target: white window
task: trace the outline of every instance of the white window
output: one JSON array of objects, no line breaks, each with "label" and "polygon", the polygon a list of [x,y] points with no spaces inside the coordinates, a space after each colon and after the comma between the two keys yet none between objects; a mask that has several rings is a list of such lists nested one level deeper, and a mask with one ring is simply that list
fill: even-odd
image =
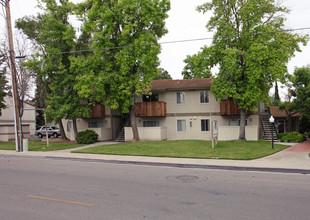
[{"label": "white window", "polygon": [[209,95],[208,91],[201,91],[200,94],[200,103],[209,103]]},{"label": "white window", "polygon": [[143,121],[143,127],[160,127],[160,125],[159,121]]},{"label": "white window", "polygon": [[186,130],[186,120],[177,120],[177,131],[180,131],[185,132]]},{"label": "white window", "polygon": [[[240,126],[240,119],[235,120],[237,119],[230,119],[229,122],[229,126]],[[245,126],[247,126],[248,122],[249,121],[245,120]]]},{"label": "white window", "polygon": [[67,132],[71,132],[72,126],[73,128],[72,121],[68,121],[67,124]]},{"label": "white window", "polygon": [[201,122],[201,131],[210,131],[210,120],[208,119],[202,119]]},{"label": "white window", "polygon": [[103,128],[103,123],[101,122],[95,121],[91,121],[89,122],[88,123],[88,128]]},{"label": "white window", "polygon": [[185,92],[177,92],[177,104],[185,104]]}]

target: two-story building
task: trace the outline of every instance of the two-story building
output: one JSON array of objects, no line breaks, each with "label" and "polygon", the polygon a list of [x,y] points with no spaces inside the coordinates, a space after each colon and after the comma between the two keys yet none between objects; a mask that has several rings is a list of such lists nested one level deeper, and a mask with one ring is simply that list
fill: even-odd
[{"label": "two-story building", "polygon": [[[210,91],[213,79],[186,79],[184,80],[153,80],[151,87],[151,95],[145,95],[136,100],[135,113],[136,111],[137,122],[140,138],[143,140],[177,140],[188,139],[211,140],[212,126],[213,121],[217,121],[217,125],[219,126],[218,137],[219,140],[225,140],[238,139],[239,135],[240,115],[240,111],[236,103],[231,100],[223,100],[220,104]],[[260,122],[259,111],[252,113],[247,111],[246,124],[246,140],[258,140],[259,136],[259,124]],[[125,127],[125,140],[128,141],[132,140],[132,132],[130,127]]]},{"label": "two-story building", "polygon": [[[219,103],[210,91],[213,79],[186,79],[184,80],[153,80],[150,94],[136,98],[135,103],[135,112],[139,135],[141,140],[182,140],[186,139],[211,140],[212,136],[214,120],[218,127],[218,140],[231,140],[239,138],[240,112],[236,103],[232,100],[223,100]],[[110,140],[125,141],[131,141],[133,138],[132,130],[128,116],[122,116],[115,111],[100,105],[92,106],[92,113],[90,118],[81,118],[77,119],[78,132],[87,129],[92,129],[98,133],[100,141]],[[265,131],[271,128],[268,119],[270,116],[265,105],[261,103],[254,112],[247,111],[246,116],[246,140],[256,140],[269,136]],[[72,122],[64,120],[64,124],[66,128],[67,137],[73,140]]]}]

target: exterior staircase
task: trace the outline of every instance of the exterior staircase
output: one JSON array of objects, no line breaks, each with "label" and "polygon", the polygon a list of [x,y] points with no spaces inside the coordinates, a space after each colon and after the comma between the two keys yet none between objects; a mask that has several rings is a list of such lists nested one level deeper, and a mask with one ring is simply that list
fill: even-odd
[{"label": "exterior staircase", "polygon": [[273,137],[274,141],[277,141],[277,136],[278,132],[276,128],[274,123],[270,123],[269,120],[269,116],[261,116],[260,119],[262,135],[263,135],[263,139],[266,140],[271,141],[272,139],[272,125],[273,127]]},{"label": "exterior staircase", "polygon": [[131,127],[131,123],[130,118],[127,118],[120,126],[120,131],[119,129],[118,135],[116,139],[116,142],[125,142],[125,129],[123,128],[127,127]]}]

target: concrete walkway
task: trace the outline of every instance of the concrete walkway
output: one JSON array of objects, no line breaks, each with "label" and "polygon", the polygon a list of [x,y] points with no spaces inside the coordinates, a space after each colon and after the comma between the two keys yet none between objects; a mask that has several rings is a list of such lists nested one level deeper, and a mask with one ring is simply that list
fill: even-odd
[{"label": "concrete walkway", "polygon": [[99,142],[94,144],[73,149],[69,149],[57,151],[43,152],[32,151],[24,152],[20,152],[0,150],[0,156],[13,156],[34,157],[79,160],[111,163],[130,164],[160,166],[166,166],[190,168],[226,169],[227,170],[246,170],[259,171],[282,172],[305,173],[310,174],[310,159],[308,155],[310,151],[310,140],[299,144],[296,144],[285,150],[263,158],[252,160],[231,160],[209,159],[172,158],[158,157],[127,156],[94,154],[89,154],[71,153],[71,151],[78,149],[107,144],[116,144],[116,142]]}]

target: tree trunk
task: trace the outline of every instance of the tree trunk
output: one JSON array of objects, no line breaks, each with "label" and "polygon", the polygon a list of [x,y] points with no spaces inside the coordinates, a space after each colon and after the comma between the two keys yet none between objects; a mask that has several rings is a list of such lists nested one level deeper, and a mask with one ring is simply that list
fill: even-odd
[{"label": "tree trunk", "polygon": [[136,123],[135,110],[135,97],[133,97],[133,104],[130,109],[130,117],[132,129],[133,135],[133,141],[140,141],[140,139]]},{"label": "tree trunk", "polygon": [[245,125],[246,111],[242,109],[241,108],[240,117],[240,129],[239,140],[245,140]]},{"label": "tree trunk", "polygon": [[61,139],[65,140],[69,140],[68,139],[66,136],[63,125],[61,118],[59,121],[59,125],[61,137]]},{"label": "tree trunk", "polygon": [[288,117],[288,126],[287,130],[288,132],[292,132],[292,128],[291,130],[292,126],[292,118],[289,112]]},{"label": "tree trunk", "polygon": [[75,141],[77,141],[78,131],[77,130],[77,126],[76,119],[71,120],[73,121],[73,125],[74,137]]}]

